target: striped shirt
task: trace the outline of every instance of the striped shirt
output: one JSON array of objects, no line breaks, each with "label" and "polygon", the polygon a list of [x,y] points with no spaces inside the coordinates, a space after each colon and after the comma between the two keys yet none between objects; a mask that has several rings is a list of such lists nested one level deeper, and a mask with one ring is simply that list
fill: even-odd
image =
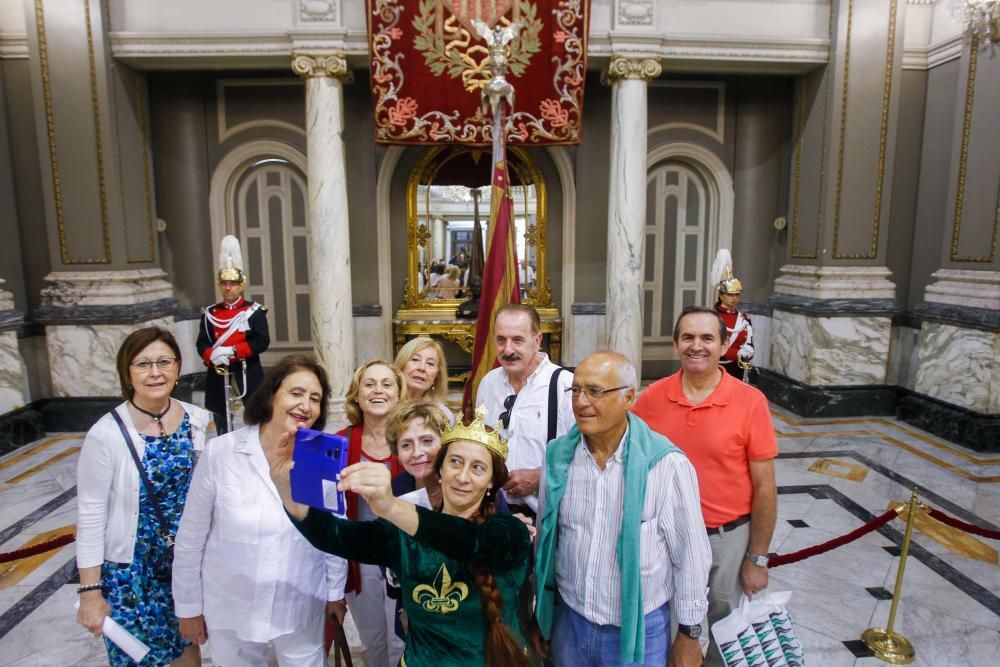
[{"label": "striped shirt", "polygon": [[[600,469],[582,438],[569,467],[566,490],[560,505],[555,575],[559,593],[564,602],[592,623],[621,626],[621,581],[616,549],[623,513],[624,483],[624,451],[628,438],[627,430],[618,450],[607,462],[604,470]],[[671,453],[659,460],[649,473],[640,531],[641,579],[644,613],[649,613],[672,599],[677,620],[686,625],[699,624],[707,612],[707,584],[712,555],[700,508],[697,481],[693,467],[682,453]],[[544,504],[544,480],[541,485]]]}]

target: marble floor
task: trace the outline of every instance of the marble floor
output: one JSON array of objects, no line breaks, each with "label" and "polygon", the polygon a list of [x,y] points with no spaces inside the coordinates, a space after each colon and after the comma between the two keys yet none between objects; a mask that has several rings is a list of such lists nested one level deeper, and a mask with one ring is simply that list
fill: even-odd
[{"label": "marble floor", "polygon": [[[891,419],[802,419],[777,408],[772,411],[780,442],[777,476],[780,495],[778,524],[771,551],[786,553],[842,535],[908,498],[914,487],[924,502],[958,518],[995,530],[1000,522],[1000,458],[970,452]],[[998,664],[1000,649],[1000,568],[996,557],[1000,542],[970,537],[918,515],[895,627],[916,646],[916,665],[947,667]],[[863,630],[886,624],[905,523],[896,519],[882,529],[833,552],[771,570],[771,591],[793,590],[790,610],[809,665],[836,667],[879,665],[859,641]],[[105,665],[103,646],[74,622],[75,585],[74,544],[54,552],[0,566],[0,665],[36,666]],[[75,520],[76,463],[81,434],[54,434],[0,459],[0,553],[71,531]]]}]

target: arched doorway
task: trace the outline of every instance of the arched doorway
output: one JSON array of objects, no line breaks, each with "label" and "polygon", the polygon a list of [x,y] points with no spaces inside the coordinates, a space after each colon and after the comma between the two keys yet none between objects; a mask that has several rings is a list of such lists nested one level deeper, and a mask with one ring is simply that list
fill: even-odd
[{"label": "arched doorway", "polygon": [[712,305],[713,294],[708,275],[714,255],[720,247],[729,247],[732,239],[733,188],[731,176],[717,157],[704,148],[689,143],[659,146],[649,154],[647,181],[647,217],[644,260],[643,363],[650,362],[662,373],[670,369],[662,363],[677,360],[672,339],[672,327],[677,316],[686,305]]},{"label": "arched doorway", "polygon": [[224,234],[232,234],[240,239],[248,277],[247,297],[266,305],[272,314],[269,318],[271,345],[263,360],[267,364],[290,352],[312,351],[308,273],[307,190],[304,155],[280,142],[254,142],[237,148],[220,163],[212,178],[212,234],[215,248]]}]

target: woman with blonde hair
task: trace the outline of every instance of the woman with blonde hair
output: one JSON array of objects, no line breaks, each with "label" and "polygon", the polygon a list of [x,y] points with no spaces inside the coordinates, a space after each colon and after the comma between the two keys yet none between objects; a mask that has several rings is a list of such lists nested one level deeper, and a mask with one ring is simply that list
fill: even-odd
[{"label": "woman with blonde hair", "polygon": [[402,374],[407,387],[407,392],[409,400],[421,400],[432,403],[448,417],[449,423],[455,423],[455,416],[447,406],[446,399],[448,388],[448,370],[443,349],[437,341],[429,337],[421,336],[407,341],[400,349],[395,358],[394,365]]},{"label": "woman with blonde hair", "polygon": [[[389,415],[399,402],[407,397],[407,386],[401,372],[386,360],[374,359],[361,365],[355,372],[345,399],[345,412],[350,425],[338,433],[348,439],[348,465],[369,462],[381,465],[393,476],[403,472],[386,439],[386,423]],[[403,652],[403,641],[396,633],[396,618],[395,601],[386,596],[386,577],[383,567],[349,561],[345,589],[346,607],[350,609],[364,647],[365,664],[374,667],[396,667]],[[364,498],[353,492],[347,492],[347,519],[361,521],[374,519],[375,515]],[[341,600],[335,614],[343,624],[345,601]]]},{"label": "woman with blonde hair", "polygon": [[437,299],[453,299],[457,297],[459,291],[462,286],[461,278],[461,270],[458,266],[450,265],[447,269],[444,276],[437,284],[436,289]]}]

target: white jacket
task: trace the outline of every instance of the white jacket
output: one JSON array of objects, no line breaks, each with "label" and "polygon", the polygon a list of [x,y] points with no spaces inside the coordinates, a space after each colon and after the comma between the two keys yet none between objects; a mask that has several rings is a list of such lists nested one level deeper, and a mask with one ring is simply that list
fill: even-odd
[{"label": "white jacket", "polygon": [[[110,414],[106,414],[87,432],[78,461],[77,500],[78,507],[76,549],[77,564],[79,568],[99,566],[105,560],[121,563],[130,563],[133,557],[138,523],[140,476],[116,422]],[[206,439],[206,428],[211,419],[210,412],[193,405],[178,401],[189,416],[194,447],[196,451],[202,450]],[[115,408],[125,424],[141,461],[145,450],[145,441],[139,434],[128,412],[126,401]]]},{"label": "white jacket", "polygon": [[211,440],[195,471],[175,543],[172,585],[176,614],[183,619],[204,615],[207,628],[229,630],[245,641],[264,642],[304,627],[324,612],[325,601],[342,599],[343,592],[334,590],[334,582],[342,579],[347,562],[315,549],[293,525],[284,510],[261,446],[258,426],[250,426]]}]

